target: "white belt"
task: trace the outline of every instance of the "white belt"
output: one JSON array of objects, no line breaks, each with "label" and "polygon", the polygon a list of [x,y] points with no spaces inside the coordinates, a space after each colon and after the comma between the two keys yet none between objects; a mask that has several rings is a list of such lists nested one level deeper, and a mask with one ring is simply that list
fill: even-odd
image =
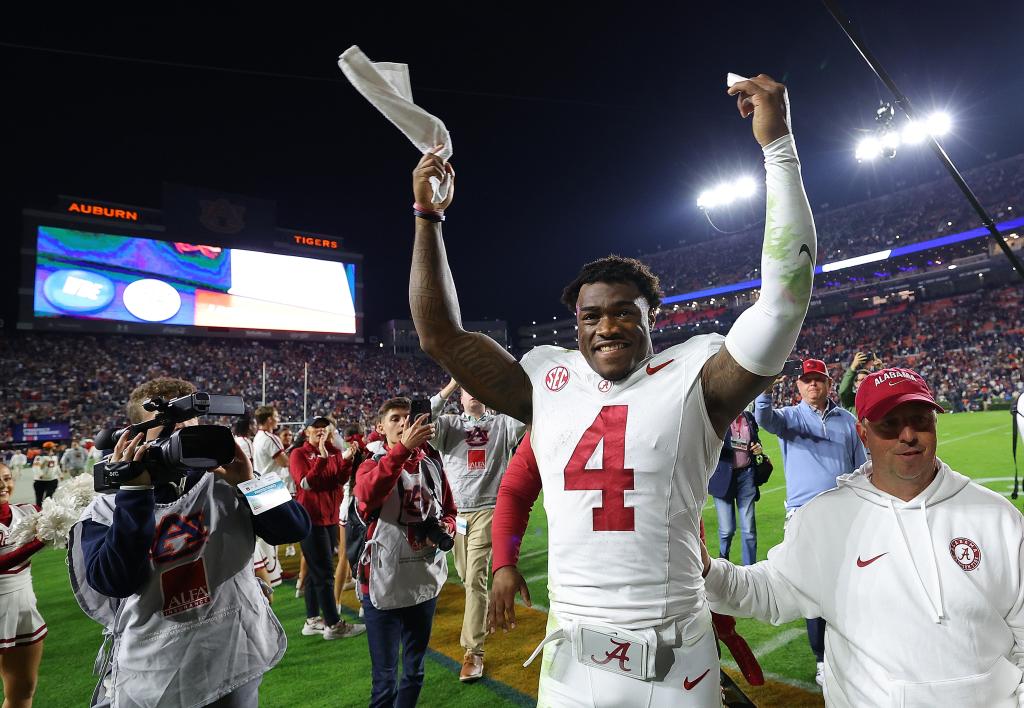
[{"label": "white belt", "polygon": [[655,676],[655,658],[659,642],[659,633],[653,628],[628,630],[601,623],[580,623],[569,620],[558,620],[561,626],[548,634],[534,650],[523,666],[528,667],[547,644],[567,639],[571,642],[573,658],[583,665],[607,671],[638,680],[647,680]]}]

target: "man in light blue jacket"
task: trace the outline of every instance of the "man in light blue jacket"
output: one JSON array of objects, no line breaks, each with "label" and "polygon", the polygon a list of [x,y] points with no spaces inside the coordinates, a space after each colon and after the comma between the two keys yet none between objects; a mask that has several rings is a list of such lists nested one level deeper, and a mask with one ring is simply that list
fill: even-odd
[{"label": "man in light blue jacket", "polygon": [[[866,462],[866,453],[857,433],[855,417],[829,398],[832,382],[824,362],[815,358],[802,361],[802,373],[796,382],[802,401],[796,405],[773,409],[770,396],[764,393],[755,399],[754,417],[759,427],[779,437],[787,488],[786,509],[787,521],[797,509],[819,494],[837,486],[836,477],[853,472]],[[816,682],[822,686],[824,678],[824,619],[807,619],[808,639],[817,661]]]}]

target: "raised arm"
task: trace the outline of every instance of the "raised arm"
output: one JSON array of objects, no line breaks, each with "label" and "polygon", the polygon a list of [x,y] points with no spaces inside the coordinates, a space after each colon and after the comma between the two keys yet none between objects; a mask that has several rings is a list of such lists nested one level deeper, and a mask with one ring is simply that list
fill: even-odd
[{"label": "raised arm", "polygon": [[[417,216],[409,289],[410,308],[422,349],[487,406],[526,422],[532,419],[532,389],[528,376],[515,359],[496,342],[484,334],[463,330],[457,293],[447,259],[440,222]],[[417,205],[429,205],[433,190],[428,180],[432,176],[443,179],[447,173],[454,175],[451,166],[434,153],[426,153],[413,171],[413,190]],[[432,207],[440,212],[450,204],[455,191],[453,182],[446,202]]]},{"label": "raised arm", "polygon": [[738,318],[728,334],[725,344],[704,366],[700,377],[711,424],[721,436],[735,417],[781,370],[795,343],[809,304],[816,254],[816,237],[810,208],[802,185],[799,163],[789,125],[789,113],[785,87],[762,74],[753,79],[735,84],[729,89],[730,95],[736,95],[742,117],[753,115],[753,131],[765,154],[767,197],[766,222],[761,269],[762,284],[758,301]]},{"label": "raised arm", "polygon": [[432,419],[437,420],[443,412],[447,400],[458,387],[457,381],[452,377],[448,384],[436,394],[430,398],[431,412]]}]

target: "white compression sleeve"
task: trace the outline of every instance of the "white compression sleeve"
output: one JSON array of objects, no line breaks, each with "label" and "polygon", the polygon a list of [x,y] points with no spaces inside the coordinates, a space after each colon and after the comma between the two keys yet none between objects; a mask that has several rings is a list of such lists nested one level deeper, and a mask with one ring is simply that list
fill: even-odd
[{"label": "white compression sleeve", "polygon": [[795,344],[809,304],[816,254],[816,236],[810,207],[802,184],[799,161],[792,135],[786,135],[764,147],[767,193],[766,223],[762,255],[761,275],[762,283],[758,301],[739,316],[726,337],[725,345],[733,359],[749,372],[762,376],[772,376],[779,373]]}]

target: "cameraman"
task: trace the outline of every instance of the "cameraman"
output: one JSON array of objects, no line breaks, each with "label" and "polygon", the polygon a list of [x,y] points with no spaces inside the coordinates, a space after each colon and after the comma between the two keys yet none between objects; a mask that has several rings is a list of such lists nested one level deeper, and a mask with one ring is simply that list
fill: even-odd
[{"label": "cameraman", "polygon": [[[97,494],[70,533],[71,584],[81,608],[105,626],[104,634],[113,639],[112,649],[102,665],[102,677],[90,705],[107,707],[115,700],[123,706],[202,706],[235,707],[256,705],[262,675],[278,662],[287,647],[286,637],[251,570],[256,535],[273,544],[296,542],[308,535],[311,523],[305,511],[292,499],[254,515],[236,485],[253,478],[251,464],[236,443],[234,460],[228,465],[210,470],[188,470],[179,483],[152,483],[148,469],[128,481],[114,494]],[[140,385],[130,394],[128,416],[133,425],[155,418],[156,413],[143,409],[143,402],[156,396],[168,400],[193,393],[196,387],[181,379],[159,378]],[[149,442],[159,437],[160,427],[130,439],[122,435],[106,464],[142,462]],[[178,428],[196,424],[194,419],[178,424]]]},{"label": "cameraman", "polygon": [[[448,575],[446,554],[437,547],[437,540],[454,536],[456,510],[438,453],[426,443],[436,433],[427,413],[410,421],[411,402],[407,397],[387,400],[380,409],[377,428],[384,437],[384,450],[359,466],[353,491],[359,516],[366,524],[366,546],[358,565],[359,588],[369,644],[372,673],[371,707],[415,706],[423,683],[425,657],[438,595]],[[399,642],[403,648],[403,678],[396,690]]]}]

